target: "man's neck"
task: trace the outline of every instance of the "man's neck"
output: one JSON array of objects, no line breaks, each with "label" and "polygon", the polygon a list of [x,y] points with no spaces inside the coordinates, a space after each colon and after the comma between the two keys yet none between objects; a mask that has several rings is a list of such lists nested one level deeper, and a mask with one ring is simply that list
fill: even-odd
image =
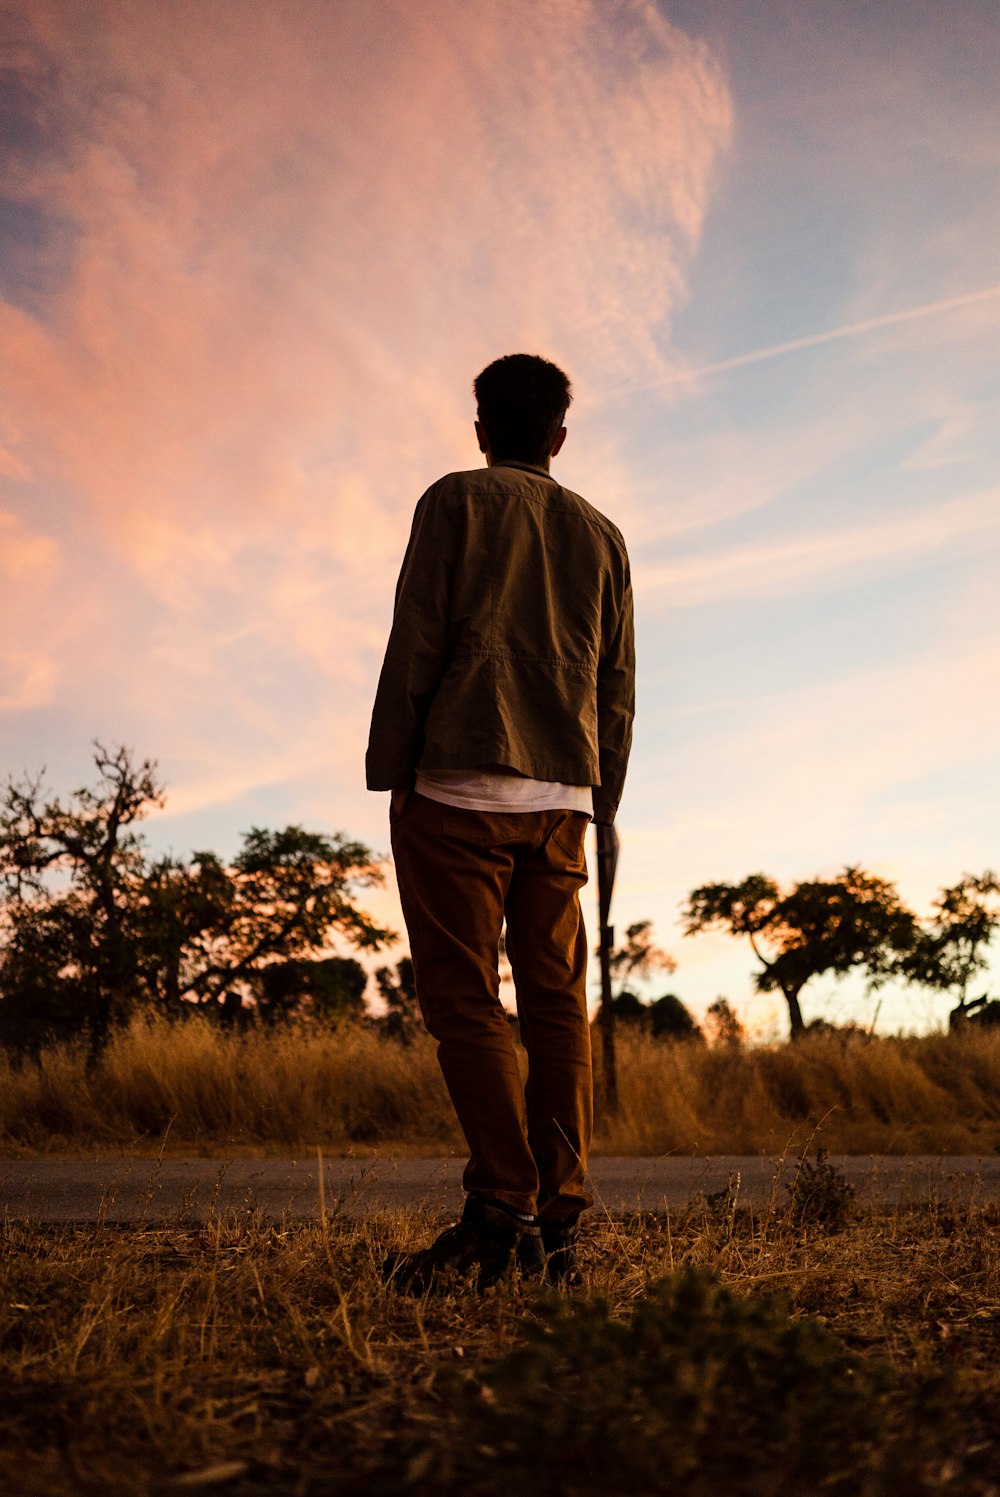
[{"label": "man's neck", "polygon": [[498,459],[490,455],[487,459],[487,466],[513,466],[539,470],[550,474],[550,458],[546,459],[542,462],[530,462],[526,460],[511,458]]}]

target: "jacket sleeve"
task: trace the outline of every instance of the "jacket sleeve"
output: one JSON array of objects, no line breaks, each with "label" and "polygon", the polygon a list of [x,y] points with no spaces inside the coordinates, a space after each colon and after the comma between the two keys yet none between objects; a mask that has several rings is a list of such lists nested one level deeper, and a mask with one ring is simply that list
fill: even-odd
[{"label": "jacket sleeve", "polygon": [[595,822],[608,825],[613,823],[623,789],[631,745],[635,700],[634,692],[635,662],[633,600],[629,569],[626,563],[621,599],[610,640],[598,665],[597,678],[597,705],[600,784],[593,788]]},{"label": "jacket sleeve", "polygon": [[423,745],[424,724],[447,663],[450,590],[456,556],[456,525],[448,510],[439,485],[435,485],[418,502],[396,589],[393,620],[374,703],[366,762],[367,787],[376,791],[411,787]]}]

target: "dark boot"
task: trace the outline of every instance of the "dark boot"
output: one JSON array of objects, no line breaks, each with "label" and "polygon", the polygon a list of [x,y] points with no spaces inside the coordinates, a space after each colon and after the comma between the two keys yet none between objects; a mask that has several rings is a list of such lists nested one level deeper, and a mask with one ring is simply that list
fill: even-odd
[{"label": "dark boot", "polygon": [[382,1273],[384,1281],[401,1292],[417,1295],[443,1291],[463,1281],[469,1281],[481,1292],[518,1270],[526,1277],[539,1277],[546,1271],[540,1230],[534,1218],[497,1202],[469,1195],[461,1220],[444,1231],[428,1248],[408,1253],[391,1251],[383,1262]]},{"label": "dark boot", "polygon": [[583,1281],[577,1265],[576,1248],[580,1230],[580,1218],[576,1217],[565,1221],[550,1222],[544,1221],[540,1224],[542,1245],[545,1261],[546,1273],[550,1283],[559,1288],[578,1287]]}]

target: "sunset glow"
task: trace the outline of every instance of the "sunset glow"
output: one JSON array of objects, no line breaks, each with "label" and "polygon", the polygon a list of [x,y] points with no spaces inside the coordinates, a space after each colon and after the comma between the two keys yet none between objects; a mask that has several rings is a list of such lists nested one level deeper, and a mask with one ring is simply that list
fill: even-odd
[{"label": "sunset glow", "polygon": [[[59,790],[87,782],[94,736],[158,758],[169,798],[149,833],[159,847],[234,849],[241,829],[298,822],[388,846],[386,799],[364,791],[364,745],[397,573],[416,498],[442,472],[478,465],[470,381],[498,353],[538,351],[566,367],[577,393],[555,474],[617,521],[633,555],[639,661],[635,756],[622,808],[616,925],[650,917],[679,970],[664,982],[699,1013],[721,993],[758,1029],[772,1023],[773,1001],[751,996],[752,956],[721,938],[680,939],[678,904],[694,885],[763,870],[784,883],[858,863],[892,880],[922,913],[939,886],[1000,863],[1000,585],[1000,389],[996,369],[1000,314],[1000,130],[995,82],[1000,16],[976,0],[898,5],[671,0],[272,0],[38,0],[3,14],[0,220],[0,769],[47,772]],[[832,982],[806,990],[807,1016],[872,1018],[876,998]],[[880,1028],[927,1027],[949,1004],[899,989],[883,995]],[[402,927],[389,889],[376,913]]]}]

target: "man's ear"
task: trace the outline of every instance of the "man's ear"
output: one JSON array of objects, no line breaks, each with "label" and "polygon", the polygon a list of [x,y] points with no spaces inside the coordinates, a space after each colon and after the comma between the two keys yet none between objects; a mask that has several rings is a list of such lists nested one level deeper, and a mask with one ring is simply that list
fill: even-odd
[{"label": "man's ear", "polygon": [[480,451],[489,459],[489,442],[484,427],[480,421],[476,420],[474,424],[477,439]]},{"label": "man's ear", "polygon": [[561,449],[565,441],[567,435],[567,431],[566,427],[562,427],[557,436],[551,449],[550,457],[555,457]]}]

